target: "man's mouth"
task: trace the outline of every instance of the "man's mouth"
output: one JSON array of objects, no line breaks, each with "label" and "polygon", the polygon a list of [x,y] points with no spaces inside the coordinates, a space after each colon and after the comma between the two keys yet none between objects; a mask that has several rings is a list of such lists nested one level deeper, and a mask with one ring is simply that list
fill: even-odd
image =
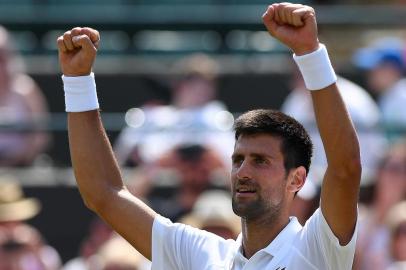
[{"label": "man's mouth", "polygon": [[255,193],[256,191],[256,189],[252,187],[240,187],[236,189],[236,192],[239,193]]},{"label": "man's mouth", "polygon": [[256,189],[255,187],[251,187],[243,186],[241,187],[237,187],[236,190],[236,196],[239,197],[249,197],[255,194],[256,194]]}]

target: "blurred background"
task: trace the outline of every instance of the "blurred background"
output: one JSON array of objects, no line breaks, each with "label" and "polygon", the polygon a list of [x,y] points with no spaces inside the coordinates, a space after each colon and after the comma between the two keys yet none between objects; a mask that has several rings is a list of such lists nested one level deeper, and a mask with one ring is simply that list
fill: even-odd
[{"label": "blurred background", "polygon": [[[0,133],[0,270],[23,269],[149,269],[148,263],[112,233],[111,229],[86,209],[77,190],[70,164],[61,76],[57,57],[56,38],[74,26],[90,26],[101,31],[101,44],[94,68],[104,124],[130,189],[160,213],[173,219],[212,231],[226,238],[235,238],[239,231],[239,225],[229,206],[228,178],[233,141],[232,125],[235,118],[244,111],[256,108],[270,108],[282,110],[300,120],[310,133],[315,143],[315,155],[307,184],[298,196],[292,213],[304,223],[318,205],[320,185],[325,166],[325,157],[314,121],[310,99],[287,48],[269,36],[261,21],[261,15],[272,1],[256,0],[86,0],[0,0]],[[406,88],[406,1],[319,0],[298,2],[314,6],[317,14],[321,42],[326,44],[339,77],[339,86],[360,137],[363,166],[362,185],[360,196],[360,237],[354,269],[406,269],[402,262],[406,260]]]}]

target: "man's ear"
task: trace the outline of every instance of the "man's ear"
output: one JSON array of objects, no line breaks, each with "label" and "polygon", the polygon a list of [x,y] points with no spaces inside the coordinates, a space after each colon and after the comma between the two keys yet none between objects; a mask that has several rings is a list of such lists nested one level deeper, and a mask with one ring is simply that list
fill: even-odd
[{"label": "man's ear", "polygon": [[299,191],[303,186],[305,184],[306,178],[306,169],[302,166],[292,169],[289,175],[288,183],[287,188],[289,192],[295,193]]}]

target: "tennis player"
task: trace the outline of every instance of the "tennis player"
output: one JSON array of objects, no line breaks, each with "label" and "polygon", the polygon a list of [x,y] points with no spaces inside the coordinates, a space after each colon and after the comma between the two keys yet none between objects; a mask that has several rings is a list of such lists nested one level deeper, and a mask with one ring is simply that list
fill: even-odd
[{"label": "tennis player", "polygon": [[152,269],[173,270],[236,269],[303,270],[351,269],[355,249],[357,214],[357,200],[359,189],[361,170],[358,140],[348,113],[336,85],[336,76],[330,62],[326,48],[318,39],[315,11],[311,7],[299,4],[282,3],[270,5],[261,18],[270,34],[290,48],[312,97],[315,114],[326,152],[328,163],[322,187],[320,206],[303,227],[288,213],[295,195],[304,185],[310,164],[312,144],[307,133],[296,120],[279,112],[270,110],[254,110],[241,115],[235,122],[235,148],[232,156],[231,187],[233,210],[241,219],[242,231],[237,240],[225,240],[213,234],[184,225],[174,223],[155,212],[126,189],[100,118],[95,82],[92,67],[100,40],[99,32],[90,28],[74,28],[58,38],[59,57],[63,78],[72,162],[79,189],[86,205],[99,215],[140,252],[152,261]]}]

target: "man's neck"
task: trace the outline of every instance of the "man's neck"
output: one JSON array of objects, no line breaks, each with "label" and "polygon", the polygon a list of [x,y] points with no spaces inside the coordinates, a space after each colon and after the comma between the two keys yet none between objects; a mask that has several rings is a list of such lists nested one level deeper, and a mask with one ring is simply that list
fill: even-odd
[{"label": "man's neck", "polygon": [[252,221],[253,220],[248,221],[243,218],[241,219],[242,225],[242,241],[243,253],[246,258],[251,258],[255,253],[269,245],[286,226],[289,222],[289,217],[287,215],[276,219],[263,218]]}]

